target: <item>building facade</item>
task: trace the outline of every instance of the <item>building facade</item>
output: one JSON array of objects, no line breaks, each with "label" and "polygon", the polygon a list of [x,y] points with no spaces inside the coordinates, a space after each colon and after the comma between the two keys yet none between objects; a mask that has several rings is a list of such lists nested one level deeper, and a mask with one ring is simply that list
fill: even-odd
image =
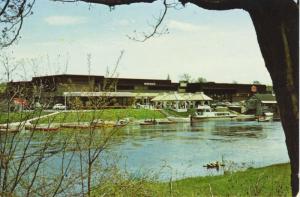
[{"label": "building facade", "polygon": [[[197,83],[189,83],[185,81],[180,81],[179,83],[175,83],[170,80],[154,79],[113,78],[108,78],[103,76],[89,75],[76,75],[64,74],[62,75],[51,75],[47,76],[33,77],[31,81],[9,82],[7,86],[13,97],[17,97],[29,99],[35,102],[48,103],[52,105],[55,103],[63,103],[66,95],[77,95],[78,92],[83,92],[87,93],[92,92],[116,92],[110,96],[106,96],[110,98],[109,105],[130,105],[135,102],[146,103],[157,94],[165,92],[170,92],[191,93],[202,92],[217,101],[228,101],[230,102],[246,100],[255,93],[266,93],[266,85],[250,84],[240,84],[218,83],[211,82]],[[89,96],[83,96],[86,95],[92,95],[90,94],[79,94],[84,106],[89,100]],[[123,95],[140,95],[138,96],[121,96]],[[75,94],[66,94],[68,93],[77,93]]]}]

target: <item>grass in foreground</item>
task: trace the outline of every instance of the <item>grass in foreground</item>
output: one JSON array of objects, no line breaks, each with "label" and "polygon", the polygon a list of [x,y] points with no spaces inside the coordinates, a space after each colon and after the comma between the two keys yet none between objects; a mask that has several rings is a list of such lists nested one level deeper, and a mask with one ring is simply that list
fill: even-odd
[{"label": "grass in foreground", "polygon": [[290,164],[278,164],[276,165],[254,169],[252,168],[245,171],[231,173],[221,176],[212,176],[188,178],[169,183],[147,182],[143,180],[128,181],[123,181],[119,180],[104,190],[99,189],[94,192],[95,196],[100,196],[109,189],[108,196],[176,196],[180,197],[201,196],[269,196],[291,196],[290,177]]},{"label": "grass in foreground", "polygon": [[57,123],[78,122],[89,122],[96,119],[109,120],[116,120],[125,118],[144,119],[154,119],[165,118],[165,115],[163,114],[159,111],[144,109],[103,109],[105,110],[89,111],[65,112],[45,118],[39,120],[38,123]]}]

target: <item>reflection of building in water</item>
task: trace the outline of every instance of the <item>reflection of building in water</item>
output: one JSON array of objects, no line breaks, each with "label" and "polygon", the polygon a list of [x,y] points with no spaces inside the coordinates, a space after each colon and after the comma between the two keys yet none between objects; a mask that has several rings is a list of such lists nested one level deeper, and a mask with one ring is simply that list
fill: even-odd
[{"label": "reflection of building in water", "polygon": [[[32,96],[37,101],[42,103],[51,100],[51,103],[64,103],[64,92],[90,92],[91,95],[94,92],[114,92],[109,100],[109,105],[120,106],[127,106],[132,105],[132,103],[148,104],[158,93],[168,93],[172,92],[185,93],[192,93],[201,92],[217,101],[229,101],[229,102],[245,100],[255,93],[266,93],[266,85],[256,84],[235,84],[210,82],[196,83],[190,83],[183,81],[175,83],[170,80],[158,79],[144,79],[122,78],[116,78],[92,75],[76,75],[65,74],[61,75],[54,75],[34,77],[29,81],[9,82],[8,85],[10,92],[17,97],[27,98],[32,100]],[[84,106],[89,101],[89,97],[84,94],[78,94]]]},{"label": "reflection of building in water", "polygon": [[270,112],[274,113],[274,116],[279,116],[279,110],[276,99],[275,95],[271,94],[255,94],[247,100],[246,105],[247,108],[249,112],[255,113],[257,115],[261,115],[265,112]]}]

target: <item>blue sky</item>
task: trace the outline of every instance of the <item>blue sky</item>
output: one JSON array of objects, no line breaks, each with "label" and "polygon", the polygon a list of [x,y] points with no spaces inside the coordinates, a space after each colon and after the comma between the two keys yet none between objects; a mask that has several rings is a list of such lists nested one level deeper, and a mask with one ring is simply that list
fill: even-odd
[{"label": "blue sky", "polygon": [[[21,33],[22,38],[17,44],[8,50],[14,50],[15,58],[27,60],[24,66],[28,72],[26,76],[32,76],[33,71],[40,75],[64,73],[66,66],[68,74],[88,74],[87,61],[87,54],[91,54],[91,74],[104,75],[107,67],[112,68],[122,49],[125,52],[117,71],[120,77],[151,78],[165,79],[169,73],[172,81],[178,81],[183,73],[189,73],[194,78],[205,77],[208,81],[250,83],[255,80],[271,85],[271,80],[266,69],[257,43],[254,29],[251,20],[247,13],[241,10],[219,11],[208,11],[190,4],[181,10],[170,9],[162,25],[169,29],[169,34],[153,38],[143,43],[132,41],[126,35],[134,36],[134,32],[148,32],[152,30],[148,24],[155,24],[154,16],[158,16],[162,8],[162,3],[158,2],[151,4],[136,4],[128,6],[119,6],[111,11],[107,6],[97,5],[91,5],[84,3],[60,3],[43,0],[36,3],[34,9],[34,14],[27,19]],[[34,59],[35,63],[30,63],[29,59]]]}]

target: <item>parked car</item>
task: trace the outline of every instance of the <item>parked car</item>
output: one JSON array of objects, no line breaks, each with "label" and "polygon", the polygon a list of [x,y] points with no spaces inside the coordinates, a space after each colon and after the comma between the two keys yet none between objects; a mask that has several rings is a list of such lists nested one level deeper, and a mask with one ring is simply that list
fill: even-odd
[{"label": "parked car", "polygon": [[58,103],[59,104],[55,104],[53,107],[54,110],[66,110],[67,107],[65,105]]}]

